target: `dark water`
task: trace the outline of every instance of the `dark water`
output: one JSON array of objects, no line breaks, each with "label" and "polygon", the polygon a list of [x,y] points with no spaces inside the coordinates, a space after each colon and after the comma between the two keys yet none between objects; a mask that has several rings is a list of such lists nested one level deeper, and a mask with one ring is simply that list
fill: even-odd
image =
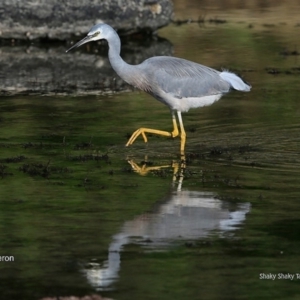
[{"label": "dark water", "polygon": [[[173,25],[163,31],[162,35],[173,43],[175,55],[191,59],[216,68],[227,68],[240,74],[254,87],[250,93],[232,92],[210,107],[191,111],[183,116],[187,133],[186,166],[180,161],[178,140],[150,136],[148,146],[139,139],[129,148],[123,147],[131,133],[140,126],[171,130],[171,119],[167,108],[143,93],[136,91],[97,96],[74,97],[64,96],[28,96],[2,97],[0,103],[0,187],[1,191],[0,212],[0,256],[13,256],[14,262],[0,262],[0,299],[41,299],[45,297],[97,295],[114,299],[298,299],[300,291],[299,248],[300,210],[300,153],[299,66],[296,35],[298,28],[289,24],[270,26],[229,23],[220,25],[210,24],[204,27],[193,24],[178,27]],[[266,279],[271,273],[276,279]]]}]

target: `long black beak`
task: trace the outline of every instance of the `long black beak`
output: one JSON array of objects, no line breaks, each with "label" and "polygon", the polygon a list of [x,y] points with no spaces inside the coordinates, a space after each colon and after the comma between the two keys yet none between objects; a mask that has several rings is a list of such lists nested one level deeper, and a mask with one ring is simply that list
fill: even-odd
[{"label": "long black beak", "polygon": [[70,48],[67,50],[65,51],[68,52],[73,49],[78,47],[90,41],[91,41],[93,36],[87,36],[81,40],[74,45]]}]

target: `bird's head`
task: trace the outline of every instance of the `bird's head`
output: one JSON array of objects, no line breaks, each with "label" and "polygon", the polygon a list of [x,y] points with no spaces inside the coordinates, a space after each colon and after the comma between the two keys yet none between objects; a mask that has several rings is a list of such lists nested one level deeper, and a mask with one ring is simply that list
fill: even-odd
[{"label": "bird's head", "polygon": [[95,41],[103,39],[107,39],[111,33],[113,29],[108,25],[103,23],[99,23],[101,24],[94,25],[89,32],[86,37],[81,40],[74,45],[65,52],[68,52],[73,49],[78,47],[91,41]]}]

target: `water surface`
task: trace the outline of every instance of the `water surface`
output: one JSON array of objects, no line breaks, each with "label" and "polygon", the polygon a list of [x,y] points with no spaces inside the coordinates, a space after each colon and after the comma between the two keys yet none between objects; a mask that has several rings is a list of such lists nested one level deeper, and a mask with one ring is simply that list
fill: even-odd
[{"label": "water surface", "polygon": [[[135,91],[78,97],[64,96],[19,95],[12,97],[2,97],[0,103],[0,187],[1,191],[0,230],[0,255],[13,255],[14,262],[0,262],[0,295],[7,299],[39,299],[58,296],[81,296],[95,294],[115,299],[297,299],[300,292],[297,278],[299,257],[300,159],[299,132],[300,126],[299,93],[298,28],[295,23],[265,25],[268,20],[261,21],[248,19],[241,23],[226,16],[227,22],[223,24],[207,23],[203,27],[195,23],[181,26],[171,25],[159,33],[173,44],[173,54],[220,69],[225,68],[236,72],[254,87],[250,93],[232,92],[210,107],[191,111],[183,116],[187,133],[186,164],[182,163],[179,154],[179,140],[150,136],[148,146],[140,138],[129,148],[123,147],[131,133],[141,126],[166,130],[172,127],[170,114],[167,108],[142,92]],[[276,280],[260,279],[262,274],[277,274]],[[295,275],[294,279],[279,279],[278,273]]]}]

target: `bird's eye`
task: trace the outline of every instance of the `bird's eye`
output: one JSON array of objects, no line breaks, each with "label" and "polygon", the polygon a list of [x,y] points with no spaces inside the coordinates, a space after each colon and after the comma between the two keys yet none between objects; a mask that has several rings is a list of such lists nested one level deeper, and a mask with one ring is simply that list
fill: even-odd
[{"label": "bird's eye", "polygon": [[98,36],[100,33],[100,31],[98,31],[94,33],[93,36],[94,37]]}]

